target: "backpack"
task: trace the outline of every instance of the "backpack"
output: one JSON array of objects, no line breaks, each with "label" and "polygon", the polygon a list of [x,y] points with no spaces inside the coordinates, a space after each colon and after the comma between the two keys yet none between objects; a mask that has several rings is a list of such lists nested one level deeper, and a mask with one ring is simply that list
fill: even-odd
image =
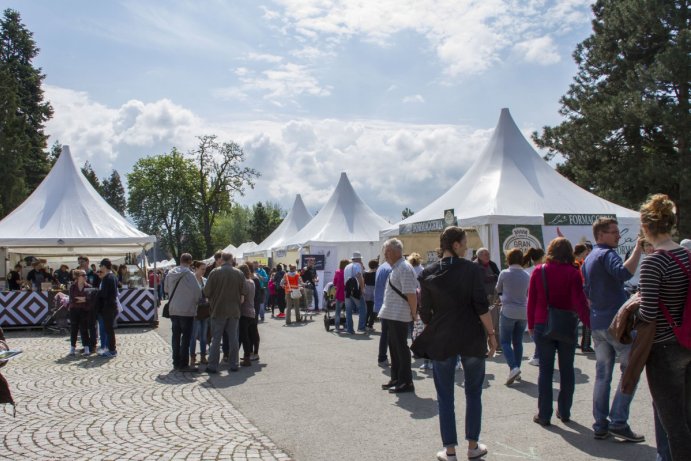
[{"label": "backpack", "polygon": [[[659,306],[663,314],[674,333],[679,344],[687,349],[691,349],[691,268],[687,268],[679,258],[671,253],[664,250],[656,250],[656,253],[664,254],[671,258],[682,270],[686,274],[689,284],[682,318],[681,325],[677,324],[671,316],[669,311],[660,298],[659,302]],[[691,253],[687,252],[691,264]]]},{"label": "backpack", "polygon": [[356,299],[360,299],[361,293],[360,287],[358,281],[355,277],[351,277],[346,281],[345,286],[345,297],[351,297]]}]

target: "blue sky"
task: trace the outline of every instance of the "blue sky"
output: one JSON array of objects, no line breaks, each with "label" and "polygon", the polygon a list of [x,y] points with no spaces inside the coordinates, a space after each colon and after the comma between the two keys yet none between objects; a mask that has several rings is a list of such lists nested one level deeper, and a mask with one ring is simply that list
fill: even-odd
[{"label": "blue sky", "polygon": [[262,173],[255,189],[236,199],[244,204],[270,199],[288,208],[296,193],[301,193],[309,210],[316,211],[327,200],[342,171],[346,171],[359,194],[378,213],[395,223],[404,207],[419,210],[461,177],[483,149],[503,107],[508,107],[524,134],[559,121],[559,99],[566,91],[576,71],[571,55],[576,45],[590,34],[590,2],[581,0],[438,0],[382,0],[370,2],[343,0],[213,1],[98,1],[78,0],[0,2],[1,7],[18,10],[41,50],[35,63],[44,70],[46,96],[56,111],[46,130],[51,139],[69,145],[80,163],[88,159],[101,177],[115,167],[124,177],[138,158],[169,151],[174,146],[184,151],[194,147],[197,135],[212,134],[241,144],[251,165]]}]

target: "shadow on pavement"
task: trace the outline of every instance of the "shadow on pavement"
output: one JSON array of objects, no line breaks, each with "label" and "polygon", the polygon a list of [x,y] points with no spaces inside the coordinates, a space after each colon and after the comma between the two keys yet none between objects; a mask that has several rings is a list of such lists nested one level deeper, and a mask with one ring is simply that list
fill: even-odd
[{"label": "shadow on pavement", "polygon": [[617,440],[612,437],[602,440],[594,440],[592,430],[572,420],[565,425],[570,431],[558,425],[553,424],[544,429],[562,437],[565,442],[584,453],[594,458],[604,458],[623,461],[627,461],[631,459],[655,459],[657,450],[653,447],[645,444],[636,444]]},{"label": "shadow on pavement", "polygon": [[264,363],[258,363],[248,367],[242,367],[236,372],[232,372],[227,369],[220,369],[218,373],[210,375],[202,372],[202,376],[207,380],[201,383],[201,387],[208,387],[220,389],[236,386],[242,384],[266,367],[268,365]]},{"label": "shadow on pavement", "polygon": [[438,412],[438,408],[435,399],[431,398],[422,398],[413,393],[408,393],[404,394],[395,394],[398,398],[395,405],[409,412],[412,419],[429,419],[437,416]]}]

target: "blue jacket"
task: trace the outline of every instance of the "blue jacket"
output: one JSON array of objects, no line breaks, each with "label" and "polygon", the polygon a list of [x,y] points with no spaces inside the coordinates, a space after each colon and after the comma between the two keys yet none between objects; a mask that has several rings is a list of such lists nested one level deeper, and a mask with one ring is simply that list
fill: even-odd
[{"label": "blue jacket", "polygon": [[624,288],[624,282],[634,276],[624,266],[621,258],[612,247],[601,244],[597,244],[581,266],[585,281],[585,293],[590,302],[591,329],[607,329],[619,308],[629,298]]},{"label": "blue jacket", "polygon": [[374,301],[374,312],[378,313],[383,305],[384,297],[385,290],[389,275],[392,270],[391,266],[385,261],[383,264],[379,266],[376,272],[375,280]]}]

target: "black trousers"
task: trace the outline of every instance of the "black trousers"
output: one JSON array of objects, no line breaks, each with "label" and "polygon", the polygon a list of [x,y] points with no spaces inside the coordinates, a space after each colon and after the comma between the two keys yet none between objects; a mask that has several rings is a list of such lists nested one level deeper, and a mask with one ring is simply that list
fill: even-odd
[{"label": "black trousers", "polygon": [[387,322],[388,334],[388,343],[391,356],[391,380],[396,382],[400,385],[412,383],[411,356],[407,341],[408,337],[409,323],[386,319],[382,321]]},{"label": "black trousers", "polygon": [[101,314],[104,320],[104,326],[106,333],[108,337],[108,348],[110,352],[116,352],[116,340],[115,336],[114,325],[115,319],[118,313],[116,306],[111,308],[104,308],[101,310]]},{"label": "black trousers", "polygon": [[252,353],[257,354],[259,345],[259,337],[256,318],[241,316],[239,322],[239,334],[241,343],[243,347],[243,358],[249,358]]},{"label": "black trousers", "polygon": [[190,345],[193,327],[194,317],[192,316],[183,316],[171,315],[172,329],[172,355],[174,368],[183,368],[189,366],[189,359]]},{"label": "black trousers", "polygon": [[89,335],[89,344],[91,352],[96,352],[97,348],[98,338],[98,320],[96,311],[93,307],[88,310],[87,324]]},{"label": "black trousers", "polygon": [[369,328],[373,328],[374,323],[376,318],[376,315],[373,309],[374,309],[374,301],[366,301],[367,313],[367,320],[366,324]]},{"label": "black trousers", "polygon": [[280,313],[284,313],[286,308],[285,293],[284,289],[282,288],[277,287],[276,290],[277,303]]},{"label": "black trousers", "polygon": [[89,335],[89,325],[88,323],[90,310],[86,309],[72,308],[69,310],[70,326],[70,338],[72,347],[76,347],[78,333],[81,334],[82,345],[85,347],[91,347],[91,343]]}]

